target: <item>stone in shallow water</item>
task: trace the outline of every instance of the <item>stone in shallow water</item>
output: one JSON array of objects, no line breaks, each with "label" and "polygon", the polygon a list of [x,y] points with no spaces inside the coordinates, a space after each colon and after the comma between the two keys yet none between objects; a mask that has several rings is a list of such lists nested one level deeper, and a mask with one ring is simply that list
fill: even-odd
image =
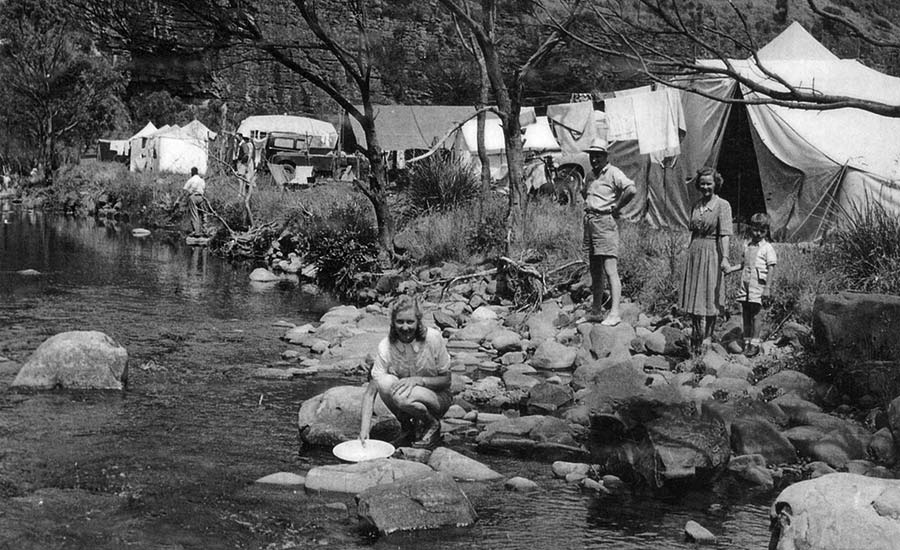
[{"label": "stone in shallow water", "polygon": [[256,480],[255,483],[261,484],[274,485],[293,487],[303,486],[305,482],[305,477],[289,472],[277,472],[263,477]]},{"label": "stone in shallow water", "polygon": [[449,474],[433,473],[405,478],[394,483],[376,486],[366,490],[357,496],[358,515],[366,523],[372,526],[379,532],[386,535],[394,532],[437,528],[451,526],[462,527],[472,525],[478,519],[473,507],[464,493]]}]

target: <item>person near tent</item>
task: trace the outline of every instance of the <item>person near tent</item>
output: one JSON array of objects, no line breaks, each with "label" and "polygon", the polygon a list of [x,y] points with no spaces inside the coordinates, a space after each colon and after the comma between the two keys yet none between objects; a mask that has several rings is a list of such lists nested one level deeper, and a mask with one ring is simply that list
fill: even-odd
[{"label": "person near tent", "polygon": [[240,134],[241,140],[238,150],[238,159],[237,173],[242,178],[241,187],[245,194],[254,184],[255,176],[255,147],[249,136]]},{"label": "person near tent", "polygon": [[204,179],[199,174],[198,167],[191,167],[191,175],[184,185],[183,189],[187,195],[187,203],[191,217],[192,229],[192,236],[203,235],[203,226],[201,216],[201,207],[204,200],[206,184]]},{"label": "person near tent", "polygon": [[[621,281],[617,269],[619,241],[617,221],[621,211],[636,195],[636,185],[620,169],[608,163],[607,141],[596,137],[585,151],[589,156],[591,171],[585,178],[581,191],[585,204],[583,223],[583,250],[588,257],[593,300],[590,313],[582,320],[590,322],[600,322],[604,325],[615,326],[620,322]],[[610,310],[604,319],[602,313],[604,290],[604,275],[609,282],[610,298]]]},{"label": "person near tent", "polygon": [[691,181],[702,195],[692,207],[689,226],[691,233],[686,265],[681,283],[679,305],[680,309],[691,316],[692,323],[691,344],[692,352],[697,353],[711,344],[717,316],[725,304],[724,274],[732,268],[728,258],[730,238],[733,233],[731,205],[718,195],[724,181],[718,171],[709,167],[702,167]]},{"label": "person near tent", "polygon": [[756,213],[750,219],[749,238],[745,244],[742,263],[729,269],[728,273],[742,271],[741,279],[736,298],[742,309],[744,354],[749,357],[755,357],[760,351],[760,314],[764,303],[770,295],[771,284],[777,259],[777,255],[771,243],[767,240],[769,236],[769,217],[764,213]]},{"label": "person near tent", "polygon": [[452,402],[450,367],[450,357],[440,331],[423,325],[421,306],[413,297],[404,294],[396,300],[391,311],[389,334],[378,345],[369,383],[363,397],[361,423],[359,437],[363,445],[368,438],[376,395],[380,396],[382,400],[400,422],[401,432],[398,438],[393,441],[394,445],[408,445],[412,440],[412,446],[420,448],[433,448],[441,441],[440,421]]}]

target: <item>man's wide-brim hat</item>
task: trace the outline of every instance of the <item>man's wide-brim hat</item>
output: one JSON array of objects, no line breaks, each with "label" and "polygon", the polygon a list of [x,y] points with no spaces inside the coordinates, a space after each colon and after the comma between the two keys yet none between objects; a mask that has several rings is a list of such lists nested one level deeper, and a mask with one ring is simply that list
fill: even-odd
[{"label": "man's wide-brim hat", "polygon": [[589,146],[583,152],[592,153],[604,153],[608,152],[608,144],[606,140],[602,138],[596,138],[591,141]]}]

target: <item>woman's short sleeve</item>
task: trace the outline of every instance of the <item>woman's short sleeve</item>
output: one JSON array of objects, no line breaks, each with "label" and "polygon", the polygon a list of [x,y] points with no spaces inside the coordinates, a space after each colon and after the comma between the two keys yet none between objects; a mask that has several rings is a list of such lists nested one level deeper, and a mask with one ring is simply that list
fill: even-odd
[{"label": "woman's short sleeve", "polygon": [[719,204],[717,209],[718,213],[717,226],[718,224],[718,236],[731,236],[733,233],[732,213],[730,205],[728,201],[719,197]]},{"label": "woman's short sleeve", "polygon": [[389,362],[390,344],[388,338],[384,338],[379,344],[374,355],[374,363],[370,373],[373,380],[377,380],[389,372]]},{"label": "woman's short sleeve", "polygon": [[444,339],[440,332],[434,329],[429,328],[426,334],[427,345],[432,353],[434,362],[434,367],[437,375],[442,375],[450,372],[450,356],[445,344]]}]

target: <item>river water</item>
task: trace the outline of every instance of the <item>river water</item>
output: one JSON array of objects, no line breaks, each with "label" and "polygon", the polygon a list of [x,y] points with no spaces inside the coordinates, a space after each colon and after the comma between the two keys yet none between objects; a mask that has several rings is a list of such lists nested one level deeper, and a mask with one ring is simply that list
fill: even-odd
[{"label": "river water", "polygon": [[[186,247],[177,236],[132,237],[129,228],[12,209],[5,205],[0,226],[0,548],[183,549],[389,548],[596,549],[676,549],[696,547],[683,539],[685,521],[696,520],[720,537],[716,547],[734,549],[766,548],[768,541],[768,506],[776,494],[725,481],[710,490],[658,498],[632,496],[600,497],[553,478],[548,463],[493,456],[475,456],[506,476],[524,475],[541,485],[540,493],[525,495],[504,491],[502,484],[463,485],[480,517],[473,528],[377,538],[359,529],[352,498],[257,487],[252,480],[280,470],[302,474],[317,464],[338,463],[327,451],[299,452],[295,417],[301,401],[333,385],[362,382],[337,378],[278,381],[253,378],[254,369],[278,364],[284,348],[277,320],[300,324],[317,319],[333,303],[326,297],[308,295],[292,284],[253,286],[245,269],[234,268],[200,248]],[[68,330],[102,330],[129,352],[129,389],[122,394],[63,391],[29,394],[7,391],[18,366],[46,337]],[[21,275],[24,269],[35,269],[40,275]]]}]

